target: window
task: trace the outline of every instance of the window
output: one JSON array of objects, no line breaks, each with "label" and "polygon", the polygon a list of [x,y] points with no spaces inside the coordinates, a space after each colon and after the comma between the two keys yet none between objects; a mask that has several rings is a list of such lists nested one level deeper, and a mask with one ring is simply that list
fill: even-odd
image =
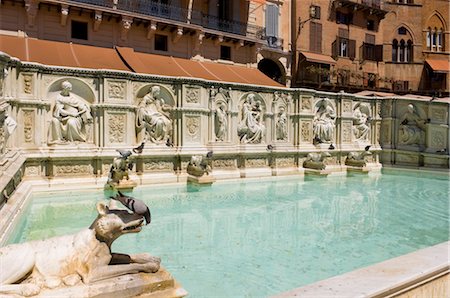
[{"label": "window", "polygon": [[88,40],[88,23],[86,22],[72,21],[71,24],[71,37],[74,39]]},{"label": "window", "polygon": [[428,28],[428,30],[426,34],[426,40],[427,48],[428,50],[440,52],[444,50],[443,47],[443,31],[441,27],[440,29],[434,28]]},{"label": "window", "polygon": [[373,20],[367,20],[367,30],[369,30],[374,31],[375,29],[375,21]]},{"label": "window", "polygon": [[231,47],[222,45],[220,48],[220,59],[225,60],[231,60]]},{"label": "window", "polygon": [[320,10],[320,6],[316,6],[312,5],[310,7],[310,18],[315,19],[320,19],[321,15]]},{"label": "window", "polygon": [[406,35],[407,33],[407,31],[405,27],[400,27],[398,30],[398,34],[401,35]]},{"label": "window", "polygon": [[347,57],[348,55],[348,39],[344,38],[340,38],[339,45],[339,56],[343,57]]},{"label": "window", "polygon": [[341,24],[351,24],[352,22],[352,15],[349,13],[343,13],[339,11],[337,11],[336,14],[336,23]]},{"label": "window", "polygon": [[405,63],[412,62],[413,60],[413,44],[411,40],[406,41],[402,39],[399,43],[396,39],[394,39],[392,45],[392,61],[395,62],[400,62]]},{"label": "window", "polygon": [[266,35],[269,37],[273,36],[274,37],[278,37],[278,23],[279,9],[277,5],[269,5],[268,3],[266,10]]},{"label": "window", "polygon": [[321,53],[322,51],[322,24],[314,22],[310,22],[310,51],[312,52]]},{"label": "window", "polygon": [[158,34],[155,34],[154,39],[155,42],[154,45],[155,50],[160,51],[168,51],[168,40],[167,36]]}]

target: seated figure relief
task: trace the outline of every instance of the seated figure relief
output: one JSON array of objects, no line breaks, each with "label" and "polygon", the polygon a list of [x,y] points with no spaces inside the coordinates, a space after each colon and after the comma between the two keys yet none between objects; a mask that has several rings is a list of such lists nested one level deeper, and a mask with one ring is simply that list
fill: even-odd
[{"label": "seated figure relief", "polygon": [[265,132],[265,126],[263,123],[263,116],[260,101],[256,99],[254,94],[249,94],[245,99],[241,111],[242,112],[240,121],[238,125],[238,135],[240,139],[241,143],[247,143],[254,144],[261,143],[263,139]]},{"label": "seated figure relief", "polygon": [[420,145],[424,144],[425,138],[425,127],[426,121],[420,117],[414,105],[412,104],[408,104],[406,113],[402,116],[400,120],[399,141],[400,144],[409,145]]},{"label": "seated figure relief", "polygon": [[138,108],[136,122],[138,136],[143,130],[145,133],[145,137],[141,141],[149,141],[157,144],[164,143],[171,139],[172,133],[172,121],[169,112],[171,107],[165,103],[164,99],[161,96],[161,91],[159,86],[153,86],[140,102]]},{"label": "seated figure relief", "polygon": [[332,143],[334,134],[336,113],[334,108],[329,98],[324,98],[319,101],[317,111],[314,117],[313,121],[313,125],[314,141],[317,143]]},{"label": "seated figure relief", "polygon": [[93,120],[90,108],[86,102],[72,94],[71,95],[72,85],[69,81],[64,81],[62,84],[62,89],[56,98],[52,121],[51,120],[48,138],[48,144],[54,144],[72,142],[86,142],[89,134],[88,127],[92,124]]},{"label": "seated figure relief", "polygon": [[131,255],[112,253],[111,248],[113,242],[122,235],[129,233],[137,233],[141,231],[144,224],[144,216],[140,213],[114,208],[111,200],[109,207],[102,202],[97,203],[98,215],[90,227],[82,230],[76,234],[60,236],[47,239],[10,245],[0,248],[0,263],[3,267],[0,271],[0,295],[5,294],[15,297],[19,296],[30,296],[37,295],[43,290],[85,285],[90,285],[96,282],[120,276],[142,272],[154,273],[160,269],[160,259],[145,253]]},{"label": "seated figure relief", "polygon": [[368,106],[364,104],[360,104],[355,108],[353,116],[353,132],[354,136],[357,141],[367,141],[369,140],[370,132],[370,110]]}]

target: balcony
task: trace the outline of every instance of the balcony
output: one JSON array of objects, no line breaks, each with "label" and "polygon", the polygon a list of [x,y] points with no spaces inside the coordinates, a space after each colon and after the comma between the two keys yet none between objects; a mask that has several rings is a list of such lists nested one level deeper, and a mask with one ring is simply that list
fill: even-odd
[{"label": "balcony", "polygon": [[383,61],[383,45],[376,45],[363,42],[362,46],[360,48],[360,54],[361,62],[366,61],[374,61],[378,62]]},{"label": "balcony", "polygon": [[354,1],[348,0],[334,0],[333,4],[335,8],[348,8],[353,11],[355,12],[359,11],[366,12],[372,15],[375,15],[382,19],[383,19],[387,12],[387,11],[382,9],[381,4],[381,0],[352,0]]},{"label": "balcony", "polygon": [[207,29],[248,37],[248,38],[258,40],[265,39],[263,32],[265,28],[258,26],[236,21],[221,19],[215,16],[210,15],[197,11],[190,11],[179,6],[175,6],[147,0],[73,0],[71,1],[60,1],[70,4],[74,2],[113,9],[118,12],[123,11],[174,21],[181,23],[197,25]]}]

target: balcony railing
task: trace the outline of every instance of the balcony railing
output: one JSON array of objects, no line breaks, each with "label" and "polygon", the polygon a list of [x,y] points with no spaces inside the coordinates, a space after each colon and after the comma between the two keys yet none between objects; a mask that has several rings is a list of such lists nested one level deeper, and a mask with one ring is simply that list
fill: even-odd
[{"label": "balcony railing", "polygon": [[360,48],[360,57],[362,61],[368,60],[371,61],[382,61],[383,49],[383,45],[376,45],[363,42],[362,46]]},{"label": "balcony railing", "polygon": [[118,10],[137,13],[141,14],[175,21],[183,23],[189,23],[201,26],[210,29],[248,37],[255,39],[265,39],[264,33],[264,28],[259,26],[237,21],[221,19],[215,16],[210,15],[197,11],[190,11],[187,9],[177,6],[170,5],[147,0],[71,0],[74,2],[82,3],[104,7],[114,8]]},{"label": "balcony railing", "polygon": [[381,9],[381,0],[361,0],[361,3],[370,7]]}]

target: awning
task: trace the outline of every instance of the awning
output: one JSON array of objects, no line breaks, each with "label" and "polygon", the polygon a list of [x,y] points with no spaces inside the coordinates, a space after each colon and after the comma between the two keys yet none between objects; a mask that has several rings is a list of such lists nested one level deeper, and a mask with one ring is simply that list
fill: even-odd
[{"label": "awning", "polygon": [[246,0],[249,2],[253,2],[261,4],[265,4],[266,2],[266,0]]},{"label": "awning", "polygon": [[0,51],[4,52],[11,56],[27,62],[37,62],[45,65],[69,67],[83,68],[104,69],[128,71],[130,70],[123,62],[117,54],[115,50],[111,48],[104,48],[84,45],[35,39],[33,38],[26,38],[14,36],[0,35]]},{"label": "awning", "polygon": [[446,60],[427,59],[425,61],[430,67],[434,72],[439,73],[450,73],[450,61]]},{"label": "awning", "polygon": [[315,53],[307,52],[300,52],[305,58],[307,61],[315,63],[330,64],[336,64],[336,62],[332,57],[325,55]]},{"label": "awning", "polygon": [[131,48],[120,47],[112,48],[105,48],[61,42],[42,40],[14,36],[0,35],[0,51],[4,52],[23,61],[40,63],[45,65],[69,67],[129,71],[146,74],[175,77],[196,78],[221,82],[248,84],[276,87],[285,87],[267,76],[258,69],[212,62],[202,62],[186,59],[160,55],[136,52]]}]

